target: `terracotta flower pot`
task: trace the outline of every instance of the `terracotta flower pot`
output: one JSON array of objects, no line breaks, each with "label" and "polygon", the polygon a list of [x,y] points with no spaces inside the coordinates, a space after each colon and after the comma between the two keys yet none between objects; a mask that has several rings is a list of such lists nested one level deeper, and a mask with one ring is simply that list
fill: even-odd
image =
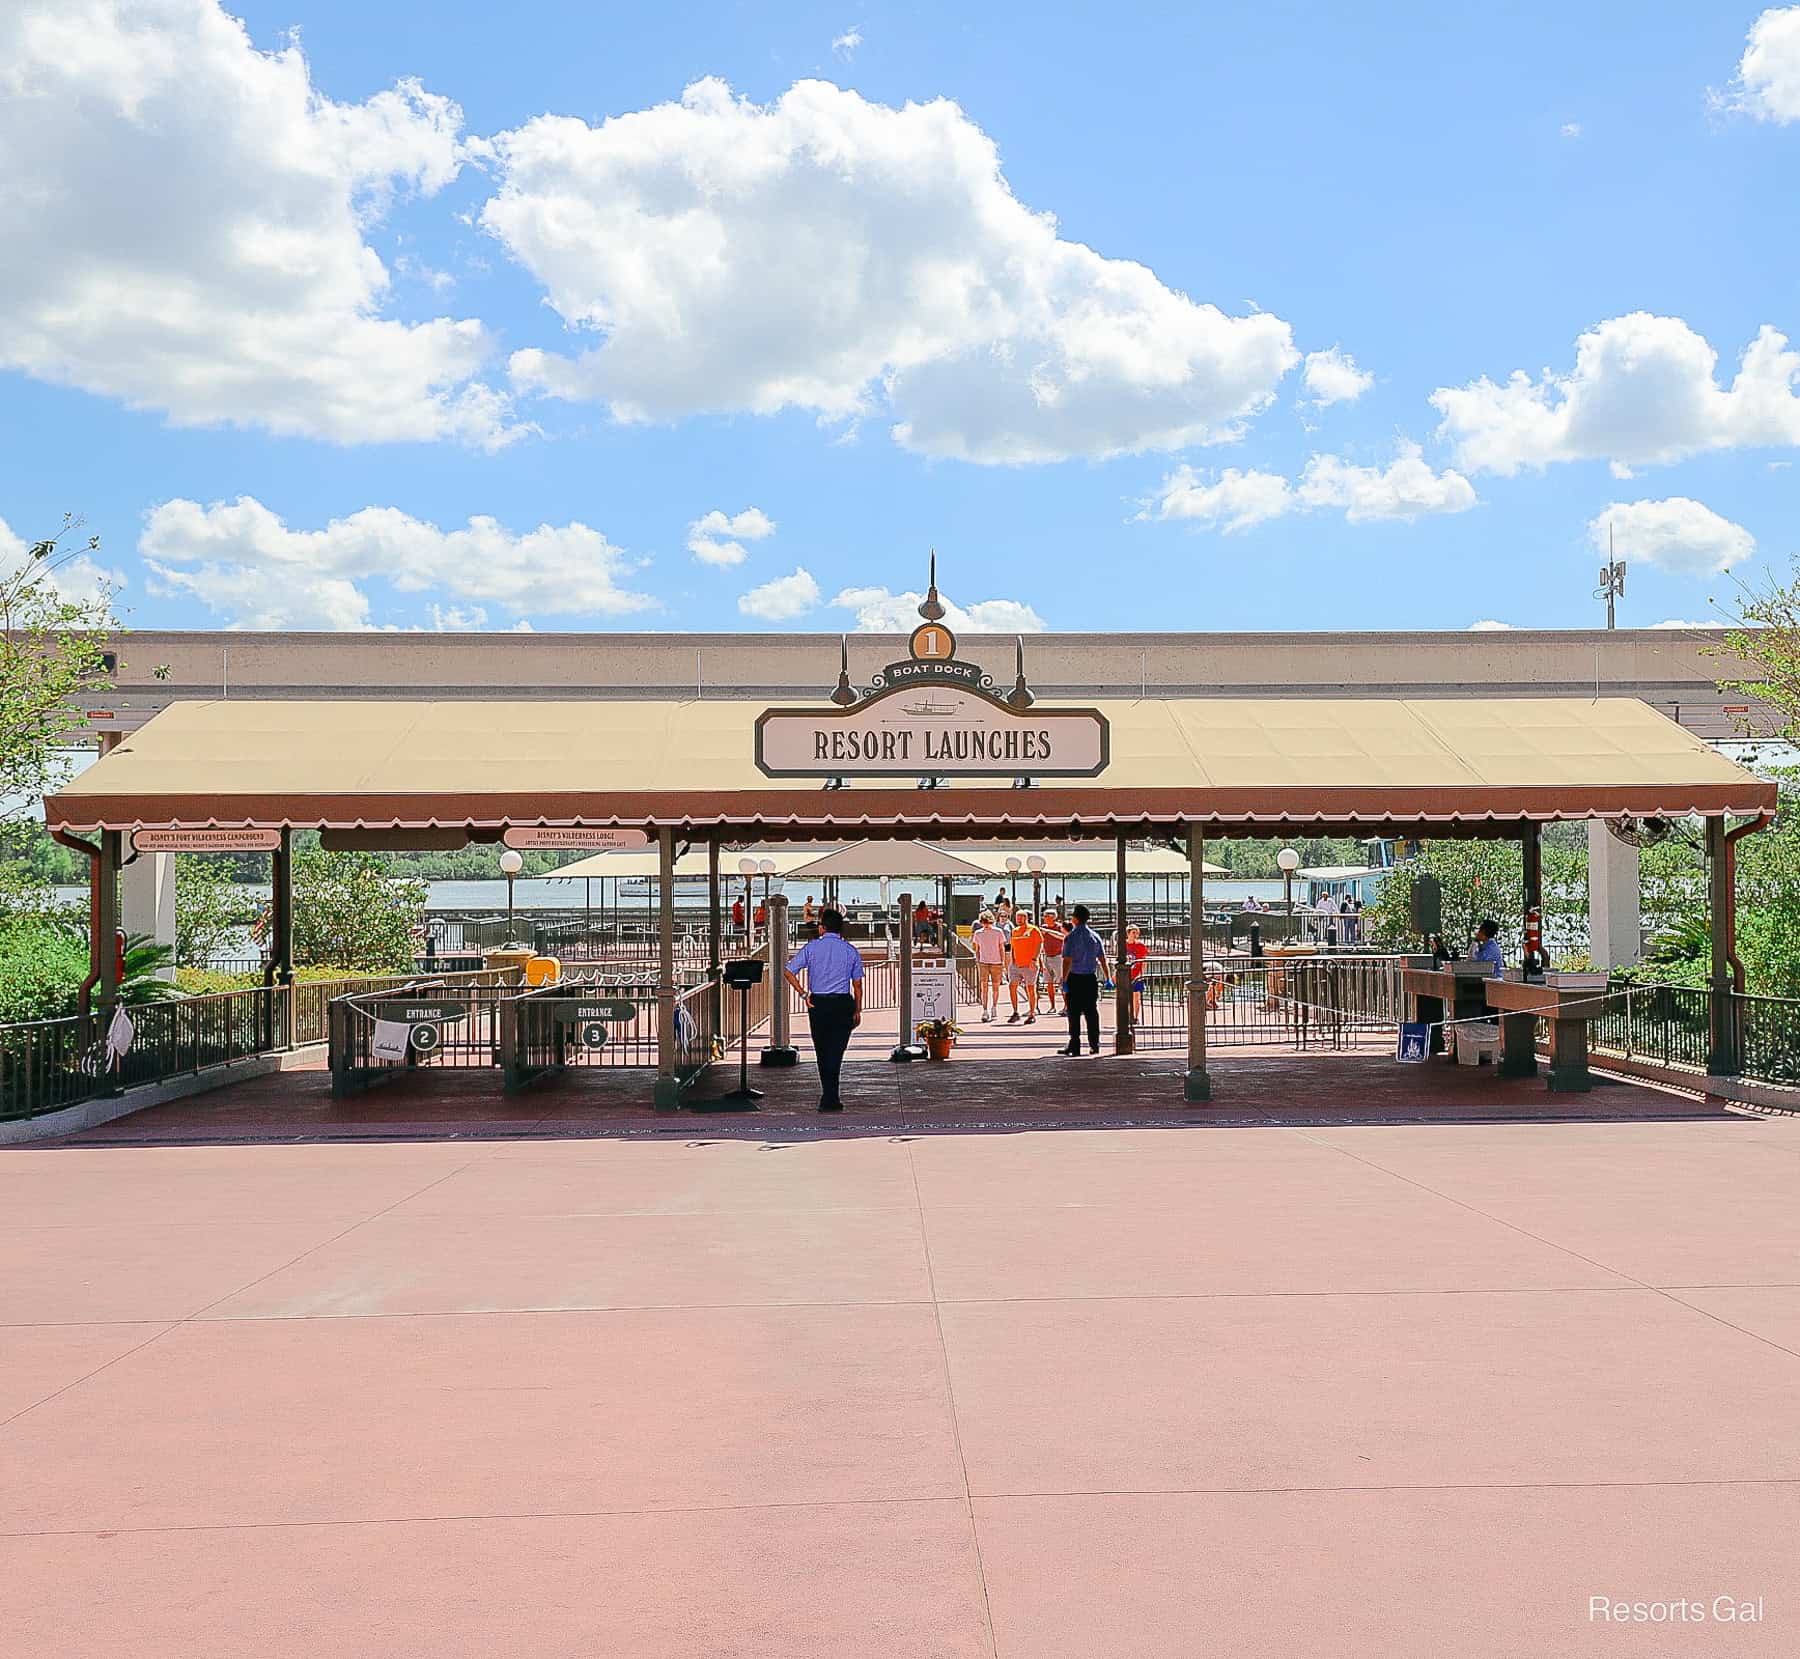
[{"label": "terracotta flower pot", "polygon": [[955,1038],[947,1035],[942,1037],[933,1037],[925,1039],[929,1061],[942,1062],[949,1060],[955,1042]]}]

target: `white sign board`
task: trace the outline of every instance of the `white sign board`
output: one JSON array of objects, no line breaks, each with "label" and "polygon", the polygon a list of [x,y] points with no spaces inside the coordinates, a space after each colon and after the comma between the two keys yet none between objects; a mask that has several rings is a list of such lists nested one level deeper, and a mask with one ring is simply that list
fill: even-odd
[{"label": "white sign board", "polygon": [[938,1019],[954,1020],[956,1013],[957,972],[954,967],[947,965],[922,965],[915,963],[912,970],[913,1027],[922,1021]]},{"label": "white sign board", "polygon": [[924,776],[1093,776],[1104,770],[1109,758],[1109,728],[1103,715],[1090,708],[1035,708],[1017,711],[980,692],[958,686],[933,683],[885,692],[851,708],[778,708],[767,710],[757,722],[756,762],[763,774],[774,777],[878,776],[916,778]]},{"label": "white sign board", "polygon": [[272,829],[238,828],[205,828],[201,829],[141,829],[133,833],[132,844],[137,852],[219,852],[274,851],[280,846],[280,831]]},{"label": "white sign board", "polygon": [[568,826],[522,826],[505,829],[503,842],[509,848],[528,849],[638,850],[649,846],[649,836],[645,830],[632,828]]},{"label": "white sign board", "polygon": [[371,1055],[374,1059],[393,1061],[403,1061],[406,1057],[413,1029],[411,1025],[398,1021],[376,1020],[370,1044]]}]

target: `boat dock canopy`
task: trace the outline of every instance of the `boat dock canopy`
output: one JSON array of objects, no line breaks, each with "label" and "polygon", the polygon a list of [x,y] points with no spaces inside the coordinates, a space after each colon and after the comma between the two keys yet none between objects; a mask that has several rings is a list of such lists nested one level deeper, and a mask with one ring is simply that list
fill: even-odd
[{"label": "boat dock canopy", "polygon": [[1463,826],[1461,834],[1556,818],[1754,814],[1774,811],[1776,786],[1757,779],[1637,699],[1461,699],[1192,698],[1103,701],[1111,759],[1097,777],[1045,779],[1024,790],[1008,778],[950,779],[926,790],[909,781],[768,777],[754,763],[754,730],[765,705],[745,700],[625,701],[194,701],[168,707],[45,803],[49,826],[73,831],[151,827],[487,828],[531,824],[645,825],[870,834],[994,835],[1003,826],[1087,830],[1198,823],[1212,833],[1251,833],[1251,826]]}]

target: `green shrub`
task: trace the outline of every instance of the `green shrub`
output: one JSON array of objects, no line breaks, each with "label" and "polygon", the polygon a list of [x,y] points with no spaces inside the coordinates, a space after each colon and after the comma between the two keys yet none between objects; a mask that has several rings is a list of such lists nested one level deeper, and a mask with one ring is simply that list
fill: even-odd
[{"label": "green shrub", "polygon": [[0,917],[0,1023],[60,1017],[76,1012],[79,988],[89,969],[86,943],[65,926],[42,916]]}]

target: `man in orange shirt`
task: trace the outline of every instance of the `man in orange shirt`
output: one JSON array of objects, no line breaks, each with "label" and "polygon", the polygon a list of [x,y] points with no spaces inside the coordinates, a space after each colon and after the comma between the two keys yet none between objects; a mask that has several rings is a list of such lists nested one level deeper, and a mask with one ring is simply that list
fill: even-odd
[{"label": "man in orange shirt", "polygon": [[1044,935],[1032,920],[1028,912],[1021,910],[1012,931],[1011,956],[1007,977],[1012,1010],[1008,1023],[1019,1023],[1019,993],[1022,985],[1027,994],[1028,1010],[1024,1023],[1035,1023],[1037,1012],[1037,984],[1040,954],[1044,945]]}]

